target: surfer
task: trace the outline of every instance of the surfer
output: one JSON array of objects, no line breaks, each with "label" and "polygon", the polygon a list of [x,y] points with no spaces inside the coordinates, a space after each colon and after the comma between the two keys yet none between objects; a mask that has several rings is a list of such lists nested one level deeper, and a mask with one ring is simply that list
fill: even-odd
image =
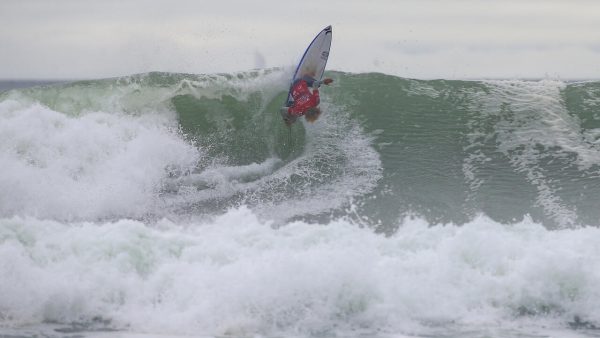
[{"label": "surfer", "polygon": [[[281,110],[281,114],[285,122],[288,126],[295,122],[297,118],[304,115],[306,120],[309,122],[314,122],[319,118],[321,111],[318,106],[320,102],[319,90],[318,89],[321,84],[328,85],[334,81],[329,78],[319,81],[310,76],[305,76],[296,81],[292,86],[291,93],[292,100]],[[313,88],[312,93],[309,88]]]}]

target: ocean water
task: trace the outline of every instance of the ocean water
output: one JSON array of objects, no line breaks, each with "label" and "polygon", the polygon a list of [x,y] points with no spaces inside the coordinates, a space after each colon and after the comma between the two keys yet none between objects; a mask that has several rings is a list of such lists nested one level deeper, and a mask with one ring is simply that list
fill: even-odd
[{"label": "ocean water", "polygon": [[238,73],[205,75],[154,73],[65,83],[4,84],[0,97],[0,337],[8,337],[536,337],[599,337],[600,325],[600,82],[497,80],[474,81],[416,80],[375,73],[328,73],[336,82],[321,90],[323,115],[314,125],[301,121],[288,130],[278,115],[291,72],[286,69],[270,69]]}]

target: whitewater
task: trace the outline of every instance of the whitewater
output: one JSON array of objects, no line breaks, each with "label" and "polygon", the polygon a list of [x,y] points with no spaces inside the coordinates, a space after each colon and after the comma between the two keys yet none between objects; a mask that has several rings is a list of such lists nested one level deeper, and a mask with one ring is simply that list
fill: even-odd
[{"label": "whitewater", "polygon": [[288,130],[277,113],[285,97],[291,70],[277,68],[227,74],[148,73],[114,78],[47,84],[0,91],[0,337],[137,337],[141,336],[270,337],[594,337],[600,333],[600,209],[598,205],[600,162],[600,83],[551,80],[417,80],[377,73],[327,72],[335,83],[321,90],[323,115],[314,125],[301,120]]}]

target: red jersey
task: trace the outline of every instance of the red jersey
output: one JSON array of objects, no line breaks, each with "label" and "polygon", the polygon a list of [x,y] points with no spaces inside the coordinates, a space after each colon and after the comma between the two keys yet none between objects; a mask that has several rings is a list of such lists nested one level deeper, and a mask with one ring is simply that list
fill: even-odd
[{"label": "red jersey", "polygon": [[295,116],[300,116],[304,115],[307,110],[311,108],[316,107],[320,102],[319,92],[318,89],[313,89],[312,94],[305,80],[300,80],[293,86],[292,91],[293,105],[288,108],[288,114]]}]

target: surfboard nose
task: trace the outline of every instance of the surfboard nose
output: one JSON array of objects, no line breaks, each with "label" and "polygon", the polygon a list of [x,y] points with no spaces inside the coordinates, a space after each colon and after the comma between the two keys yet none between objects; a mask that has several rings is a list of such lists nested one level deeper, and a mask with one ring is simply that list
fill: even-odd
[{"label": "surfboard nose", "polygon": [[327,33],[331,33],[332,31],[332,26],[330,25],[328,26],[324,29],[326,32]]}]

